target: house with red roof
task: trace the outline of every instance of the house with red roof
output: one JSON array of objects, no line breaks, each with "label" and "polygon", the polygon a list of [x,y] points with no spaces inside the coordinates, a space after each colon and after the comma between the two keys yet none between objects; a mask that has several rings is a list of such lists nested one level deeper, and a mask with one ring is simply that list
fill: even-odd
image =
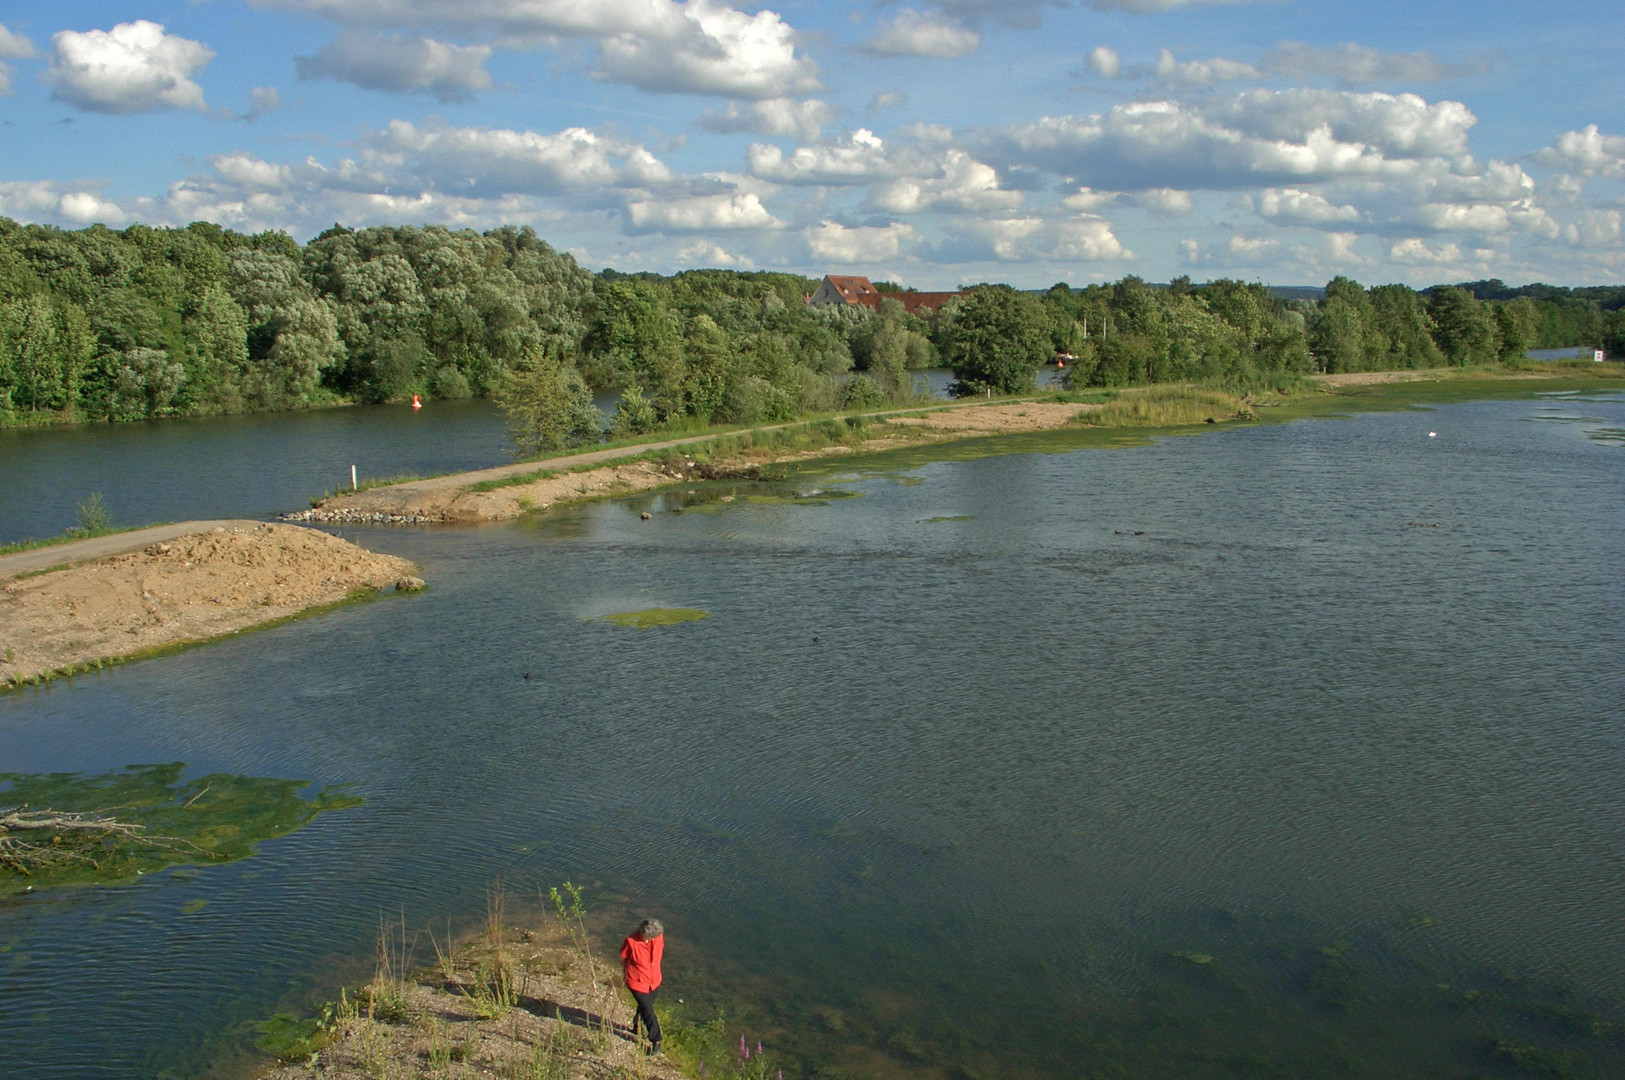
[{"label": "house with red roof", "polygon": [[826,275],[807,302],[814,306],[844,304],[878,309],[881,300],[887,297],[899,301],[908,313],[922,316],[929,315],[949,300],[962,294],[958,292],[880,292],[866,277],[849,275]]}]

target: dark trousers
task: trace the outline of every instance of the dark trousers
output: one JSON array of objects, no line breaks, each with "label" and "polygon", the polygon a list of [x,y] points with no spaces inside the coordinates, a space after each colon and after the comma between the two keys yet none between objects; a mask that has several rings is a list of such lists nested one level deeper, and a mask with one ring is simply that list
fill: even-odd
[{"label": "dark trousers", "polygon": [[641,992],[629,989],[636,1002],[636,1013],[633,1020],[632,1029],[634,1035],[638,1033],[640,1020],[652,1046],[658,1047],[661,1041],[661,1032],[653,1001],[658,991]]}]

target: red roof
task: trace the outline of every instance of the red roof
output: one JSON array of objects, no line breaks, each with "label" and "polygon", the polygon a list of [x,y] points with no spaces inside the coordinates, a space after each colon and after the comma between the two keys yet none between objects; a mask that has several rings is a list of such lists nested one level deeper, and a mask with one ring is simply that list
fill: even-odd
[{"label": "red roof", "polygon": [[851,275],[825,275],[845,303],[862,305],[871,308],[878,308],[882,299],[889,298],[898,300],[908,313],[918,315],[935,311],[950,299],[963,294],[956,292],[894,292],[880,293],[866,277]]},{"label": "red roof", "polygon": [[903,292],[905,293],[886,294],[902,303],[906,311],[911,314],[920,314],[937,310],[950,299],[963,295],[959,292]]}]

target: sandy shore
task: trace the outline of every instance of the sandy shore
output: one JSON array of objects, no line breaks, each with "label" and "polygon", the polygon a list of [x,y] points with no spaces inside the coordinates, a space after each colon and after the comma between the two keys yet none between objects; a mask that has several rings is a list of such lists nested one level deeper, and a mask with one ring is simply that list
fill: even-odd
[{"label": "sandy shore", "polygon": [[422,587],[411,562],[392,556],[377,554],[315,530],[288,525],[243,522],[193,523],[77,542],[0,558],[0,687],[15,686],[175,646],[209,640],[341,601],[359,590]]},{"label": "sandy shore", "polygon": [[[284,520],[333,522],[456,523],[503,520],[563,502],[636,492],[694,478],[694,463],[679,456],[664,464],[625,459],[651,451],[704,443],[719,436],[712,434],[615,450],[598,451],[382,487],[328,498],[311,510],[285,514]],[[744,457],[730,464],[742,468],[815,457],[874,451],[930,442],[1052,429],[1066,426],[1095,406],[1049,402],[973,403],[889,415],[871,424],[872,437],[859,446],[837,445],[820,450]],[[475,485],[532,474],[544,469],[556,475],[478,492]],[[726,469],[730,463],[712,463],[712,469]]]}]

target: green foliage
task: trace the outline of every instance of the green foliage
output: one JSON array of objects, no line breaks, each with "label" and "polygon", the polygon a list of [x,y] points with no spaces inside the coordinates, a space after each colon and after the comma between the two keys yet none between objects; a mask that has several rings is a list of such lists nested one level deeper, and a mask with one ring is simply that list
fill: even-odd
[{"label": "green foliage", "polygon": [[1448,363],[1455,365],[1484,364],[1494,362],[1500,354],[1496,322],[1488,309],[1465,290],[1454,287],[1443,287],[1433,291],[1429,305],[1429,312],[1435,324],[1435,340]]},{"label": "green foliage", "polygon": [[113,531],[111,514],[104,502],[100,492],[92,492],[84,501],[77,504],[77,530],[86,537],[102,536]]},{"label": "green foliage", "polygon": [[497,403],[504,412],[516,443],[522,453],[535,454],[571,447],[598,440],[602,435],[602,416],[593,402],[591,391],[573,365],[552,354],[536,351],[529,355],[495,395]]},{"label": "green foliage", "polygon": [[0,773],[0,782],[11,783],[0,799],[7,806],[113,816],[142,827],[140,836],[50,842],[54,857],[45,865],[24,869],[0,856],[0,896],[62,885],[117,882],[179,864],[221,862],[250,856],[260,842],[287,834],[309,822],[320,812],[359,805],[361,801],[329,787],[310,800],[298,795],[307,782],[218,774],[183,781],[184,763],[130,767],[101,775]]},{"label": "green foliage", "polygon": [[526,228],[503,227],[483,233],[432,226],[332,227],[303,247],[280,231],[245,236],[210,224],[69,231],[0,219],[0,425],[297,408],[335,399],[391,401],[421,392],[446,399],[497,392],[536,355],[571,356],[586,386],[638,392],[643,403],[618,421],[624,435],[707,422],[771,423],[843,407],[872,407],[909,396],[909,371],[944,363],[954,367],[961,391],[1024,392],[1036,368],[1057,351],[1073,355],[1067,377],[1073,386],[1221,379],[1241,386],[1301,374],[1520,361],[1525,348],[1597,344],[1625,353],[1625,288],[1508,287],[1496,280],[1419,293],[1399,284],[1366,289],[1345,277],[1332,280],[1321,302],[1276,300],[1262,285],[1225,280],[1154,287],[1136,278],[1078,289],[1059,283],[1040,295],[981,285],[926,316],[908,315],[889,284],[878,310],[856,305],[807,306],[815,281],[784,273],[701,270],[672,275],[588,273]]},{"label": "green foliage", "polygon": [[944,355],[953,370],[961,393],[973,393],[987,387],[998,393],[1022,393],[1032,390],[1037,369],[1051,357],[1052,351],[1044,309],[1037,298],[1002,285],[980,285],[968,292],[957,312]]}]

